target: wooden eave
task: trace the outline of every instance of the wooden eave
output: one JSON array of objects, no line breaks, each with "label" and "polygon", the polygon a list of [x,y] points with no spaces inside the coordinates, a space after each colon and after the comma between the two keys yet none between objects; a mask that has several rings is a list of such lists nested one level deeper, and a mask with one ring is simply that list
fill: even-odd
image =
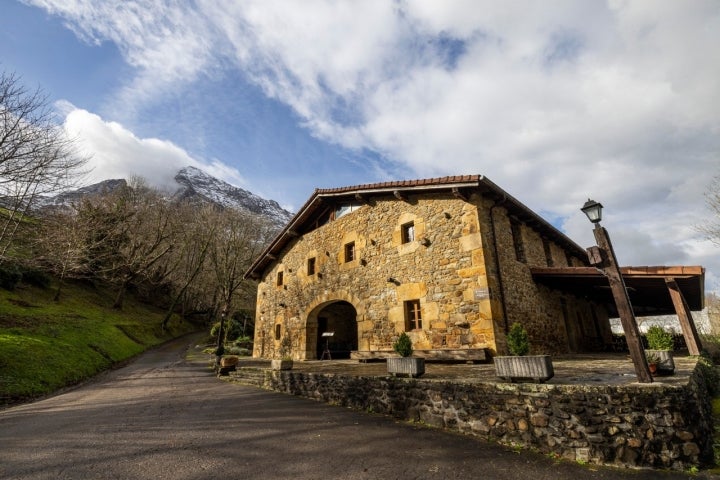
[{"label": "wooden eave", "polygon": [[[627,288],[631,303],[636,316],[672,315],[676,313],[667,285],[668,279],[674,279],[692,312],[704,309],[704,268],[700,266],[629,266],[621,268],[621,273]],[[589,299],[605,305],[612,316],[617,316],[615,304],[607,279],[600,270],[593,267],[531,267],[531,274],[536,283],[583,298]]]},{"label": "wooden eave", "polygon": [[462,199],[468,199],[472,193],[478,193],[491,198],[500,206],[506,209],[510,214],[529,226],[539,231],[541,235],[554,241],[583,261],[586,257],[585,249],[579,246],[556,228],[491,181],[482,175],[462,175],[427,179],[396,181],[316,190],[290,221],[260,255],[245,273],[244,278],[259,279],[284,248],[294,239],[293,232],[305,233],[307,223],[313,220],[322,209],[343,201],[363,201],[368,204],[372,197],[391,197],[402,198],[405,202],[410,195],[434,192],[443,192]]}]

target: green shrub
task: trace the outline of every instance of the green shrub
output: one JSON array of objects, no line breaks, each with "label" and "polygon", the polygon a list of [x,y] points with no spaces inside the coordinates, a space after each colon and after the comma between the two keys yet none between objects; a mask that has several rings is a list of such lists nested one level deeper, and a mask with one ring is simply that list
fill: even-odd
[{"label": "green shrub", "polygon": [[404,331],[399,337],[397,341],[393,345],[394,351],[398,353],[402,357],[408,357],[412,355],[413,351],[412,342],[408,335]]},{"label": "green shrub", "polygon": [[526,329],[519,323],[514,323],[511,327],[507,337],[508,348],[511,355],[520,356],[527,355],[530,349],[529,339]]},{"label": "green shrub", "polygon": [[646,337],[649,349],[654,350],[673,350],[674,346],[674,342],[673,335],[669,332],[665,331],[662,327],[653,324],[646,333]]}]

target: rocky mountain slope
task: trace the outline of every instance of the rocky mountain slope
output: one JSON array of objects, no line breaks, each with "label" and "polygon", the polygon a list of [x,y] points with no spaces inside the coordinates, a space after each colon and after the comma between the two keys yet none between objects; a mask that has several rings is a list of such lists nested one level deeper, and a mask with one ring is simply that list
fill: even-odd
[{"label": "rocky mountain slope", "polygon": [[247,211],[268,218],[275,224],[283,227],[292,217],[292,213],[284,209],[274,200],[267,200],[241,188],[233,186],[206,173],[196,167],[185,167],[178,172],[174,178],[180,186],[173,197],[177,198],[207,201],[228,208],[234,208]]},{"label": "rocky mountain slope", "polygon": [[[229,184],[210,175],[195,167],[186,167],[178,171],[174,178],[178,184],[178,188],[171,197],[177,199],[214,203],[225,208],[233,208],[246,211],[268,219],[279,228],[283,227],[292,217],[292,213],[284,209],[275,200],[267,200],[241,188]],[[66,205],[79,200],[85,196],[111,191],[128,184],[124,179],[111,179],[75,190],[62,193],[44,200],[41,206],[59,206]]]}]

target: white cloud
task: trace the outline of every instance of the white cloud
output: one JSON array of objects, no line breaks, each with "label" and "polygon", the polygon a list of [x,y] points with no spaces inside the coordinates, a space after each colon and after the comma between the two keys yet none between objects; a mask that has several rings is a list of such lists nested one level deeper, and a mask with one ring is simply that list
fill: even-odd
[{"label": "white cloud", "polygon": [[[720,273],[720,261],[698,251],[699,238],[692,227],[706,216],[702,198],[711,176],[720,173],[720,87],[720,56],[713,53],[720,44],[720,3],[714,0],[671,2],[620,1],[500,2],[414,0],[409,2],[369,0],[363,2],[252,0],[238,2],[207,0],[186,3],[32,0],[36,4],[63,16],[76,32],[91,41],[113,41],[138,73],[119,94],[117,104],[131,110],[133,105],[151,102],[167,90],[183,88],[209,69],[223,67],[238,70],[270,96],[290,106],[313,135],[350,148],[367,148],[384,154],[388,162],[375,168],[406,177],[470,173],[483,173],[532,208],[562,218],[570,236],[591,230],[576,219],[588,195],[605,203],[617,246],[626,263],[704,263]],[[183,156],[166,144],[134,139],[146,148],[154,147],[175,160]],[[106,126],[111,138],[124,138],[120,130]]]},{"label": "white cloud", "polygon": [[192,166],[199,168],[216,177],[233,184],[242,184],[243,180],[238,170],[216,160],[209,163],[204,163],[190,156],[186,151],[170,142],[154,138],[139,138],[130,131],[117,122],[107,122],[97,115],[64,103],[61,109],[67,113],[64,126],[71,138],[77,139],[79,149],[90,157],[87,181],[91,183],[113,178],[122,178],[129,179],[134,176],[142,177],[151,185],[171,191],[175,190],[178,186],[174,179],[175,174],[183,167]]}]

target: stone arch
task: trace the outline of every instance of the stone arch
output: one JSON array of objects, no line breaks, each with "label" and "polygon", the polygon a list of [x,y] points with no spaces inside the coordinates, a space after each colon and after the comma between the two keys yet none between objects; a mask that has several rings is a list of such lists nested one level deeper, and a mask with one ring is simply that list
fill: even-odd
[{"label": "stone arch", "polygon": [[[306,317],[306,346],[305,359],[321,359],[328,339],[331,353],[333,359],[349,358],[351,351],[358,349],[358,323],[362,315],[361,310],[356,306],[360,303],[353,297],[342,292],[328,293],[317,299],[308,306]],[[322,334],[326,331],[335,331],[334,337],[322,339]]]}]

